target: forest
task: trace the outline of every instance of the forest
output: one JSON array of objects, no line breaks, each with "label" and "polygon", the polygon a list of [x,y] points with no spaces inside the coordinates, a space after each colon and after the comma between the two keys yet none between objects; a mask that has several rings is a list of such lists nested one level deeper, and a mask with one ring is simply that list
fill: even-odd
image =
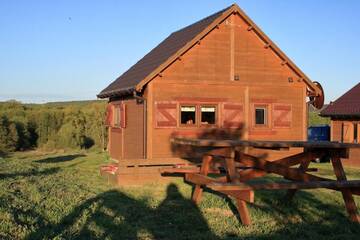
[{"label": "forest", "polygon": [[106,101],[97,100],[91,101],[59,102],[40,104],[25,104],[12,100],[13,101],[0,102],[0,155],[16,151],[22,151],[34,149],[50,150],[59,149],[84,149],[95,148],[102,149],[106,148],[107,134],[105,123]]}]

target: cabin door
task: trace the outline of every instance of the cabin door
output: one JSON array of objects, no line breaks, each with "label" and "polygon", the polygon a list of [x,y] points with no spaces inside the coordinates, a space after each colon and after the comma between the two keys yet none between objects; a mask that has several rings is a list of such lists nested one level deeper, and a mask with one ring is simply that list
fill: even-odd
[{"label": "cabin door", "polygon": [[140,103],[135,100],[125,101],[125,107],[126,123],[124,127],[124,135],[123,137],[124,141],[123,145],[124,149],[123,148],[124,159],[140,159],[144,158],[144,144],[145,146],[144,139],[145,134],[144,121],[144,103]]}]

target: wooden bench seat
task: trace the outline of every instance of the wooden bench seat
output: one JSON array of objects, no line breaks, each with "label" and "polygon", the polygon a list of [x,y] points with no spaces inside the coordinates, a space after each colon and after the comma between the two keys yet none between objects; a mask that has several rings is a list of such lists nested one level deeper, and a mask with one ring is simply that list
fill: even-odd
[{"label": "wooden bench seat", "polygon": [[270,190],[293,189],[303,189],[326,188],[331,188],[335,189],[348,188],[360,188],[360,180],[352,180],[338,181],[332,180],[334,181],[322,181],[300,182],[283,182],[275,183],[277,182],[265,183],[218,183],[214,182],[206,185],[206,187],[217,191],[223,191],[221,190],[229,191],[233,191],[256,190]]}]

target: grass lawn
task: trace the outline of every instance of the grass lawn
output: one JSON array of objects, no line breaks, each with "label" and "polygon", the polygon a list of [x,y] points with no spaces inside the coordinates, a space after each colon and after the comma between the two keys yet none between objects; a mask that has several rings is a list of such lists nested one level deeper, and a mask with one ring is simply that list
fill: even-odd
[{"label": "grass lawn", "polygon": [[[117,188],[107,185],[106,181],[99,176],[98,167],[107,159],[105,153],[89,152],[76,152],[57,154],[47,154],[37,152],[17,153],[7,158],[0,159],[0,239],[236,239],[240,238],[253,239],[360,239],[360,227],[348,221],[341,194],[331,190],[320,190],[302,191],[297,194],[292,203],[283,202],[284,191],[258,191],[255,195],[255,204],[250,206],[250,213],[254,224],[246,228],[238,222],[238,216],[234,214],[234,205],[231,201],[209,193],[205,193],[202,203],[197,207],[190,201],[191,187],[185,184],[179,179],[168,185],[150,185],[142,187]],[[326,176],[333,176],[329,164],[314,164],[310,166],[320,168],[319,174]],[[350,169],[346,171],[350,178],[360,179],[360,170]],[[360,207],[360,197],[355,197],[356,202]]]}]

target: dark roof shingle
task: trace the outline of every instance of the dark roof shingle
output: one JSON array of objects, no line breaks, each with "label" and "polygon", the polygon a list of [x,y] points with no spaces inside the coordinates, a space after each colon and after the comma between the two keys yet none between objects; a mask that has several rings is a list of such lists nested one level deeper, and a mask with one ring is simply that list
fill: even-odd
[{"label": "dark roof shingle", "polygon": [[334,102],[329,104],[328,107],[323,110],[320,115],[325,116],[360,116],[360,83],[356,85],[351,89],[335,101]]},{"label": "dark roof shingle", "polygon": [[123,91],[130,91],[134,90],[136,85],[139,83],[163,63],[183,47],[219,17],[223,13],[231,7],[230,6],[193,24],[174,32],[169,36],[134,65],[119,77],[101,92],[97,97],[104,98],[109,97],[117,94]]}]

